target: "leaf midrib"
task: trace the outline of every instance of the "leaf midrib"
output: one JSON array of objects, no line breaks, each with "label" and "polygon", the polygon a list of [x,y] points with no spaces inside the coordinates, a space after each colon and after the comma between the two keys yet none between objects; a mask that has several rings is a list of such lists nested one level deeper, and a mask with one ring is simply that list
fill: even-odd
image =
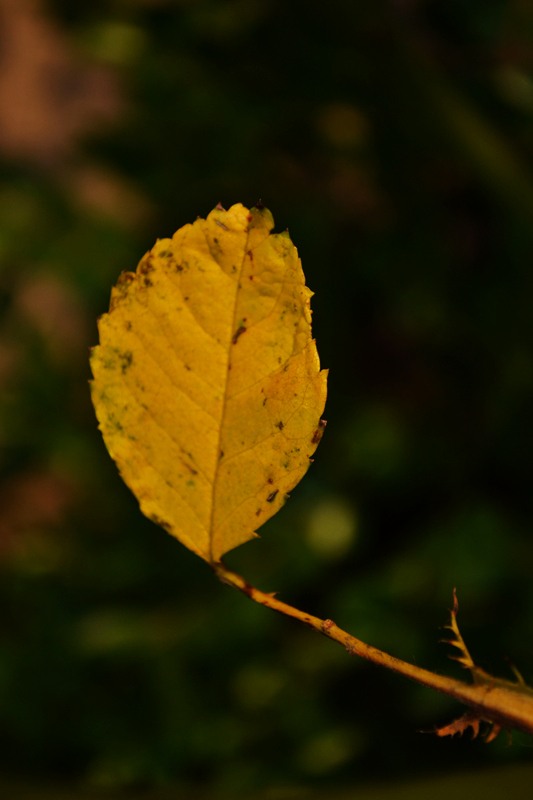
[{"label": "leaf midrib", "polygon": [[[215,503],[215,496],[219,471],[221,439],[228,398],[229,368],[231,361],[232,351],[232,340],[235,324],[237,303],[239,291],[245,259],[247,254],[251,223],[249,223],[246,235],[246,241],[243,250],[243,254],[240,266],[236,280],[236,286],[231,321],[227,351],[226,373],[222,405],[222,410],[215,454],[215,468],[211,494],[211,505],[208,534],[209,546],[209,563],[214,564],[213,551],[213,534]],[[222,268],[215,257],[215,260],[221,269]]]}]

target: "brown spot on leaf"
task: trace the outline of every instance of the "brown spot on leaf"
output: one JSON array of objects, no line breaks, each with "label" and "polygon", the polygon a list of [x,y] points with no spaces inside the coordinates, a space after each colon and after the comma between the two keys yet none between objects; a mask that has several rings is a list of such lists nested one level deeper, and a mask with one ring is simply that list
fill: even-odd
[{"label": "brown spot on leaf", "polygon": [[151,279],[147,277],[145,277],[144,280],[144,285],[148,287],[153,286],[153,283]]},{"label": "brown spot on leaf", "polygon": [[276,427],[281,431],[283,430],[284,426],[283,422],[281,421],[280,421],[274,426]]},{"label": "brown spot on leaf", "polygon": [[321,439],[323,434],[324,429],[327,423],[326,420],[321,419],[318,424],[318,428],[314,431],[313,436],[311,442],[314,444],[318,443]]},{"label": "brown spot on leaf", "polygon": [[247,256],[253,261],[253,253],[251,250],[247,252]]},{"label": "brown spot on leaf", "polygon": [[272,503],[277,495],[279,490],[275,489],[267,498],[267,502]]},{"label": "brown spot on leaf", "polygon": [[158,525],[170,533],[172,531],[172,527],[171,524],[154,514],[152,514],[149,518],[156,524]]},{"label": "brown spot on leaf", "polygon": [[140,262],[139,268],[139,272],[144,275],[154,270],[153,259],[151,252]]},{"label": "brown spot on leaf", "polygon": [[236,345],[237,341],[242,334],[247,330],[246,327],[241,325],[237,330],[234,335],[232,339],[232,343]]},{"label": "brown spot on leaf", "polygon": [[256,512],[256,516],[259,516],[262,511],[262,510],[260,507]]},{"label": "brown spot on leaf", "polygon": [[117,283],[117,287],[121,284],[127,283],[131,283],[136,277],[134,273],[127,271],[122,271],[119,276]]},{"label": "brown spot on leaf", "polygon": [[130,350],[124,353],[118,355],[121,361],[121,368],[122,374],[125,374],[129,367],[131,366],[133,358],[134,357]]},{"label": "brown spot on leaf", "polygon": [[227,226],[218,220],[215,220],[215,224],[216,224],[225,230],[228,231],[229,229]]},{"label": "brown spot on leaf", "polygon": [[273,484],[273,478],[269,477],[267,482],[270,484]]},{"label": "brown spot on leaf", "polygon": [[118,431],[123,431],[123,427],[121,423],[116,419],[115,415],[109,413],[108,418],[108,424],[109,424],[111,428],[113,428]]}]

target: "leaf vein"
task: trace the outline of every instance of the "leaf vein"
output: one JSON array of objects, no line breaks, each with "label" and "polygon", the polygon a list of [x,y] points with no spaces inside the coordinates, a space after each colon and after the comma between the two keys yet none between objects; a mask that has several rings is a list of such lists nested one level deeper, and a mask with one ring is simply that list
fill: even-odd
[{"label": "leaf vein", "polygon": [[[148,413],[155,423],[172,442],[178,447],[181,452],[190,457],[190,455],[179,442],[157,418],[150,407],[142,403],[128,382],[125,375],[121,375],[122,382],[123,382],[131,397],[136,401],[140,408],[148,412]],[[206,476],[204,472],[194,459],[190,459],[194,461],[194,467],[202,476],[209,486],[213,482]],[[184,463],[187,467],[187,463],[184,459]]]},{"label": "leaf vein", "polygon": [[[168,379],[172,386],[204,413],[211,417],[218,427],[219,421],[213,414],[208,411],[192,397],[178,384],[177,384],[168,371],[163,365],[155,356],[151,349],[146,344],[138,331],[131,331],[140,343],[147,354]],[[155,312],[151,311],[152,315]]]},{"label": "leaf vein", "polygon": [[[171,483],[147,457],[136,441],[130,440],[133,445],[143,457],[146,462],[159,476],[168,487],[178,495],[178,496],[189,509],[192,513],[202,528],[205,531],[205,525],[199,517],[197,513],[188,500],[179,491],[175,485]],[[126,386],[134,398],[137,399],[131,392],[130,387]],[[159,425],[159,424],[154,417],[154,421]]]}]

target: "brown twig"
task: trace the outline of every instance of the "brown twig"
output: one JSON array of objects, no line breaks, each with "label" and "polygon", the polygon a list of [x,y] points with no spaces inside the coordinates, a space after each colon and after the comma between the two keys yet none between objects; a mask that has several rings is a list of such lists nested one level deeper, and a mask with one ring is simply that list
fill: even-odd
[{"label": "brown twig", "polygon": [[[479,721],[485,721],[502,728],[513,728],[533,735],[533,690],[525,685],[495,678],[476,668],[477,678],[475,683],[469,684],[413,665],[389,655],[380,650],[370,646],[339,628],[331,619],[322,620],[278,600],[274,593],[265,593],[255,588],[239,575],[227,569],[221,561],[211,565],[221,581],[237,589],[254,601],[302,623],[342,645],[349,654],[359,656],[378,665],[402,675],[420,684],[445,694],[470,707]],[[453,620],[458,609],[454,605]]]}]

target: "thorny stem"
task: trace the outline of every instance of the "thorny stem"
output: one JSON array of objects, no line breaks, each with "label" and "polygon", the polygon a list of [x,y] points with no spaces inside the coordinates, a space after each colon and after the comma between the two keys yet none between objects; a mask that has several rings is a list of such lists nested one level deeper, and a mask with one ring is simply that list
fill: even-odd
[{"label": "thorny stem", "polygon": [[484,674],[485,678],[481,683],[470,684],[432,672],[396,658],[370,646],[339,628],[331,619],[322,620],[276,599],[275,593],[265,593],[252,586],[242,577],[226,568],[222,561],[211,565],[221,581],[239,590],[252,600],[287,616],[295,619],[342,645],[349,654],[359,656],[413,680],[418,683],[443,693],[474,709],[479,718],[509,729],[514,728],[533,735],[533,689]]}]

